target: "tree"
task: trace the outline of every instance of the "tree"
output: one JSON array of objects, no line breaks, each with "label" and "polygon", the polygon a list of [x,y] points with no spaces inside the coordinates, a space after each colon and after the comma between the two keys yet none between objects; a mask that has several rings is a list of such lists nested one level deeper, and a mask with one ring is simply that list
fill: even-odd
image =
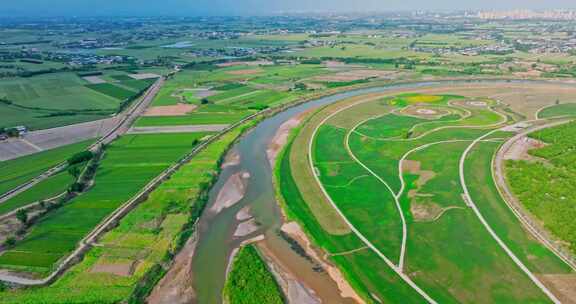
[{"label": "tree", "polygon": [[26,224],[28,220],[28,214],[26,210],[24,209],[19,209],[16,213],[16,217],[22,224]]},{"label": "tree", "polygon": [[[4,246],[9,247],[11,247],[15,245],[16,243],[16,239],[14,237],[10,237],[6,239],[4,243]],[[0,291],[2,291],[1,287],[3,286],[0,286]]]},{"label": "tree", "polygon": [[76,166],[70,166],[68,169],[68,173],[73,176],[73,177],[78,178],[78,177],[80,174],[80,169]]}]

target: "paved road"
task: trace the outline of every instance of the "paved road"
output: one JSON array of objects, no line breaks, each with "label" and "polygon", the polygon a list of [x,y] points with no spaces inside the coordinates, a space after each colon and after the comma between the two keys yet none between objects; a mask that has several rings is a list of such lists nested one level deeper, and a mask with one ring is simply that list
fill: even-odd
[{"label": "paved road", "polygon": [[[90,147],[89,150],[93,151],[97,150],[100,144],[107,144],[111,142],[121,135],[127,132],[135,120],[142,114],[152,101],[164,82],[164,78],[160,78],[157,82],[152,85],[144,95],[144,96],[125,111],[115,117],[115,122],[116,122],[115,126],[111,127],[106,134]],[[67,165],[65,162],[55,166],[31,180],[1,195],[0,196],[0,204],[25,191],[56,173],[64,169]]]},{"label": "paved road", "polygon": [[60,147],[103,136],[111,130],[115,128],[122,116],[116,116],[109,118],[88,122],[55,128],[40,130],[36,131],[32,131],[20,138],[15,138],[0,142],[0,161],[4,161]]}]

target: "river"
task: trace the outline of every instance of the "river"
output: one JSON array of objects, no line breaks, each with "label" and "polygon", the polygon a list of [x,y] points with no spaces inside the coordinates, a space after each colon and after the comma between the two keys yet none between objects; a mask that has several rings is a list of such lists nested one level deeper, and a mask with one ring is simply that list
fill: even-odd
[{"label": "river", "polygon": [[[240,158],[240,164],[226,167],[211,192],[207,210],[211,207],[223,186],[230,176],[239,172],[249,172],[250,177],[244,198],[237,204],[216,214],[206,211],[199,221],[199,239],[192,265],[193,273],[193,286],[196,293],[196,302],[200,304],[210,304],[221,303],[221,296],[225,278],[226,269],[231,253],[243,241],[259,234],[265,234],[267,245],[283,255],[285,259],[303,275],[313,275],[309,264],[290,248],[289,244],[278,235],[278,231],[282,223],[282,217],[275,196],[272,180],[272,171],[267,157],[266,150],[279,127],[289,119],[305,111],[352,97],[372,93],[377,93],[406,88],[415,88],[432,86],[483,82],[488,83],[522,83],[527,81],[474,80],[476,81],[440,81],[398,84],[380,87],[359,89],[317,99],[291,108],[263,121],[239,140],[229,153],[237,153]],[[255,218],[261,225],[258,231],[243,238],[234,238],[233,235],[238,223],[235,217],[238,211],[249,204]],[[324,286],[326,294],[320,296],[329,296],[336,286]],[[319,284],[330,284],[327,278],[324,283]],[[536,83],[543,81],[532,81]]]}]

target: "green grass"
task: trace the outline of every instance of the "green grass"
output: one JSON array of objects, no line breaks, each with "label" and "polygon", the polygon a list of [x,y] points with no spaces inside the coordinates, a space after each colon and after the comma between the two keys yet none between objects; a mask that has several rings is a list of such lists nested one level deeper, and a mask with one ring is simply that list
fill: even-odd
[{"label": "green grass", "polygon": [[[55,262],[73,250],[78,242],[104,218],[133,196],[153,178],[159,174],[179,158],[192,149],[192,141],[204,137],[206,133],[178,134],[128,135],[121,138],[109,147],[95,177],[95,185],[87,192],[49,214],[33,226],[29,234],[12,249],[0,255],[0,265],[4,266],[33,267],[43,267],[45,272],[49,271]],[[38,255],[43,257],[37,260]]]},{"label": "green grass", "polygon": [[257,304],[261,303],[280,304],[285,302],[279,286],[274,277],[263,260],[260,256],[256,248],[252,245],[248,245],[241,248],[235,256],[232,267],[225,284],[224,293],[224,297],[227,298],[227,303],[234,304]]},{"label": "green grass", "polygon": [[118,100],[98,93],[84,86],[84,81],[76,75],[72,73],[53,73],[27,78],[22,78],[3,80],[0,84],[0,96],[4,96],[16,104],[29,107],[37,107],[46,109],[67,110],[106,109],[114,109],[118,104]]},{"label": "green grass", "polygon": [[[408,240],[405,272],[434,299],[442,303],[459,303],[464,302],[487,303],[548,302],[547,298],[511,260],[492,238],[462,199],[458,168],[460,156],[472,140],[489,131],[489,128],[456,128],[460,125],[486,126],[502,121],[501,117],[486,108],[472,109],[466,106],[471,113],[470,117],[457,122],[439,119],[430,122],[435,128],[447,125],[457,127],[440,129],[417,138],[405,139],[408,130],[419,123],[420,119],[390,115],[368,121],[358,129],[383,138],[373,139],[354,132],[350,139],[351,150],[367,166],[386,181],[396,192],[400,187],[398,176],[398,160],[408,151],[425,144],[455,139],[463,142],[434,145],[411,154],[407,159],[420,161],[420,170],[427,172],[428,179],[423,181],[418,178],[425,173],[411,174],[405,173],[407,187],[400,197],[403,211],[408,223]],[[391,237],[400,231],[399,216],[395,210],[392,198],[386,187],[350,158],[344,147],[344,137],[351,124],[344,129],[330,125],[330,121],[319,128],[313,149],[313,160],[321,181],[330,196],[351,223],[383,253],[395,262],[399,253],[399,236]],[[467,179],[471,184],[472,194],[483,213],[499,234],[524,262],[537,273],[567,273],[567,267],[543,246],[531,239],[500,199],[495,188],[485,188],[491,184],[490,163],[494,150],[481,152],[480,164],[475,153],[473,167],[467,167]],[[328,239],[337,237],[326,233],[315,220],[310,210],[303,207],[306,203],[300,203],[301,207],[288,214],[298,220],[322,247],[330,253],[332,244]],[[302,201],[302,195],[284,192],[289,183],[281,183],[280,188],[289,210],[291,201]],[[411,207],[419,208],[423,206],[437,211],[424,216],[415,214]],[[366,287],[366,278],[352,281],[359,291]],[[347,263],[343,271],[349,275],[352,269],[358,270],[358,264]],[[338,115],[354,115],[355,106]],[[459,207],[441,213],[447,207]],[[495,149],[500,143],[492,141]],[[283,176],[284,168],[277,175]]]},{"label": "green grass", "polygon": [[103,83],[99,84],[90,84],[85,86],[95,91],[103,94],[120,100],[124,100],[136,94],[135,92],[109,83]]},{"label": "green grass", "polygon": [[570,268],[539,242],[534,239],[522,226],[516,217],[503,200],[497,189],[491,173],[492,159],[497,150],[500,146],[500,143],[483,142],[478,144],[472,151],[467,160],[467,168],[474,168],[475,170],[467,169],[466,179],[472,196],[482,214],[498,235],[522,261],[531,270],[537,273],[566,273],[570,272]]},{"label": "green grass", "polygon": [[62,193],[67,190],[74,180],[74,177],[67,172],[61,172],[35,185],[29,189],[10,199],[0,204],[0,215],[10,212],[28,204],[53,197]]},{"label": "green grass", "polygon": [[314,145],[314,164],[320,175],[320,179],[329,195],[351,222],[387,256],[393,261],[397,261],[399,254],[402,235],[400,218],[392,194],[386,190],[385,186],[357,163],[349,156],[344,147],[344,141],[345,133],[341,130],[324,124],[319,130]]},{"label": "green grass", "polygon": [[19,78],[3,79],[0,83],[0,96],[10,101],[13,105],[0,104],[0,127],[9,127],[17,125],[25,125],[32,129],[41,129],[100,119],[114,112],[121,103],[118,99],[102,94],[85,87],[86,82],[73,73],[52,73],[26,78]]},{"label": "green grass", "polygon": [[[412,303],[422,302],[420,296],[406,284],[374,253],[368,250],[362,250],[353,254],[331,257],[332,262],[336,264],[356,291],[364,298],[375,302],[374,296],[383,301],[392,303],[405,301]],[[292,175],[290,159],[290,154],[294,152],[294,147],[290,145],[280,157],[274,173],[278,184],[277,190],[281,198],[282,205],[290,220],[298,221],[310,238],[319,246],[329,253],[345,252],[363,247],[365,245],[353,234],[335,235],[327,232],[318,221],[308,204],[304,199]]]},{"label": "green grass", "polygon": [[4,193],[34,178],[44,172],[48,169],[66,160],[75,153],[85,150],[90,145],[95,141],[92,140],[86,141],[49,150],[26,156],[11,160],[0,162],[0,171],[3,173],[0,177],[0,193]]},{"label": "green grass", "polygon": [[530,151],[531,154],[537,157],[543,161],[507,161],[506,166],[507,179],[514,193],[526,208],[550,231],[557,237],[567,243],[572,251],[576,253],[576,223],[572,220],[576,213],[576,186],[574,182],[576,175],[576,154],[575,150],[576,144],[576,122],[539,131],[530,135],[532,137],[547,143],[545,147]]},{"label": "green grass", "polygon": [[[218,166],[220,158],[231,144],[242,132],[242,128],[237,128],[210,145],[177,171],[171,178],[163,183],[151,193],[148,199],[140,204],[119,222],[118,226],[105,234],[99,242],[100,246],[91,249],[80,263],[75,265],[53,284],[46,287],[0,292],[3,303],[33,304],[44,303],[66,304],[73,303],[118,303],[127,300],[137,287],[142,279],[157,263],[161,263],[165,255],[175,247],[185,226],[186,221],[194,221],[190,214],[191,204],[195,205],[203,185],[212,180]],[[138,262],[134,272],[128,276],[120,276],[109,273],[93,271],[95,265],[112,262],[120,263],[131,262]]]},{"label": "green grass", "polygon": [[538,118],[548,118],[560,116],[572,116],[576,115],[576,103],[567,103],[565,104],[561,104],[548,107],[544,109],[538,113]]},{"label": "green grass", "polygon": [[[490,236],[471,210],[466,205],[461,196],[458,171],[459,158],[470,142],[460,142],[435,145],[410,155],[409,159],[421,162],[421,171],[434,172],[434,176],[423,184],[416,185],[416,178],[407,177],[412,181],[404,193],[403,204],[409,223],[409,234],[407,252],[407,272],[417,274],[413,277],[417,284],[430,292],[431,296],[440,303],[459,303],[464,302],[485,303],[535,302],[546,301],[546,297],[538,290],[524,273],[518,269]],[[440,213],[432,213],[425,217],[414,217],[410,211],[414,207],[435,208],[439,211],[449,207],[456,207],[460,209],[450,209],[436,219]],[[415,195],[410,198],[406,195],[410,190]]]}]

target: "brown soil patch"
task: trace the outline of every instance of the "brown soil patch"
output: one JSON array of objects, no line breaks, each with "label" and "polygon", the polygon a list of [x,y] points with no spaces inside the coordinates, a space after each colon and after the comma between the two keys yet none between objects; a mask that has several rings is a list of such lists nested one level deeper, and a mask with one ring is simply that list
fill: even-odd
[{"label": "brown soil patch", "polygon": [[530,150],[544,147],[546,144],[542,142],[532,138],[524,136],[519,139],[511,145],[509,149],[505,152],[504,157],[505,160],[524,160],[529,161],[537,159],[528,153]]},{"label": "brown soil patch", "polygon": [[260,227],[256,220],[253,218],[239,224],[237,227],[236,231],[234,233],[234,237],[245,237],[257,231]]},{"label": "brown soil patch", "polygon": [[434,108],[419,106],[412,106],[406,108],[401,111],[401,114],[403,114],[417,117],[427,119],[437,119],[443,116],[450,114],[450,112],[444,109]]},{"label": "brown soil patch", "polygon": [[221,168],[223,169],[227,167],[239,165],[240,163],[240,156],[238,152],[236,151],[230,151],[225,157],[224,163],[222,164]]},{"label": "brown soil patch", "polygon": [[143,116],[182,116],[194,111],[197,107],[196,105],[186,104],[176,104],[178,105],[162,106],[150,107],[144,112]]},{"label": "brown soil patch", "polygon": [[106,273],[113,274],[119,276],[128,277],[132,275],[134,269],[138,262],[136,261],[128,261],[116,263],[113,263],[101,261],[94,265],[90,272],[97,273]]},{"label": "brown soil patch", "polygon": [[413,200],[410,207],[411,214],[413,215],[415,221],[431,221],[435,219],[442,213],[443,209],[438,205],[432,202],[424,204],[416,203]]},{"label": "brown soil patch", "polygon": [[239,70],[225,72],[228,74],[233,75],[252,75],[261,73],[263,71],[260,69],[247,69],[243,70]]},{"label": "brown soil patch", "polygon": [[417,181],[416,182],[418,189],[428,182],[430,180],[435,177],[436,173],[432,171],[422,171],[421,168],[421,163],[418,161],[408,160],[404,160],[402,164],[403,171],[412,174],[419,175],[419,177]]},{"label": "brown soil patch", "polygon": [[147,303],[154,304],[183,304],[192,302],[196,295],[192,285],[192,263],[198,238],[196,234],[189,239],[184,247],[176,257],[174,263],[166,274],[156,286],[147,300]]},{"label": "brown soil patch", "polygon": [[537,275],[549,289],[550,288],[553,292],[559,299],[563,303],[576,303],[576,274],[546,274],[544,275]]}]

